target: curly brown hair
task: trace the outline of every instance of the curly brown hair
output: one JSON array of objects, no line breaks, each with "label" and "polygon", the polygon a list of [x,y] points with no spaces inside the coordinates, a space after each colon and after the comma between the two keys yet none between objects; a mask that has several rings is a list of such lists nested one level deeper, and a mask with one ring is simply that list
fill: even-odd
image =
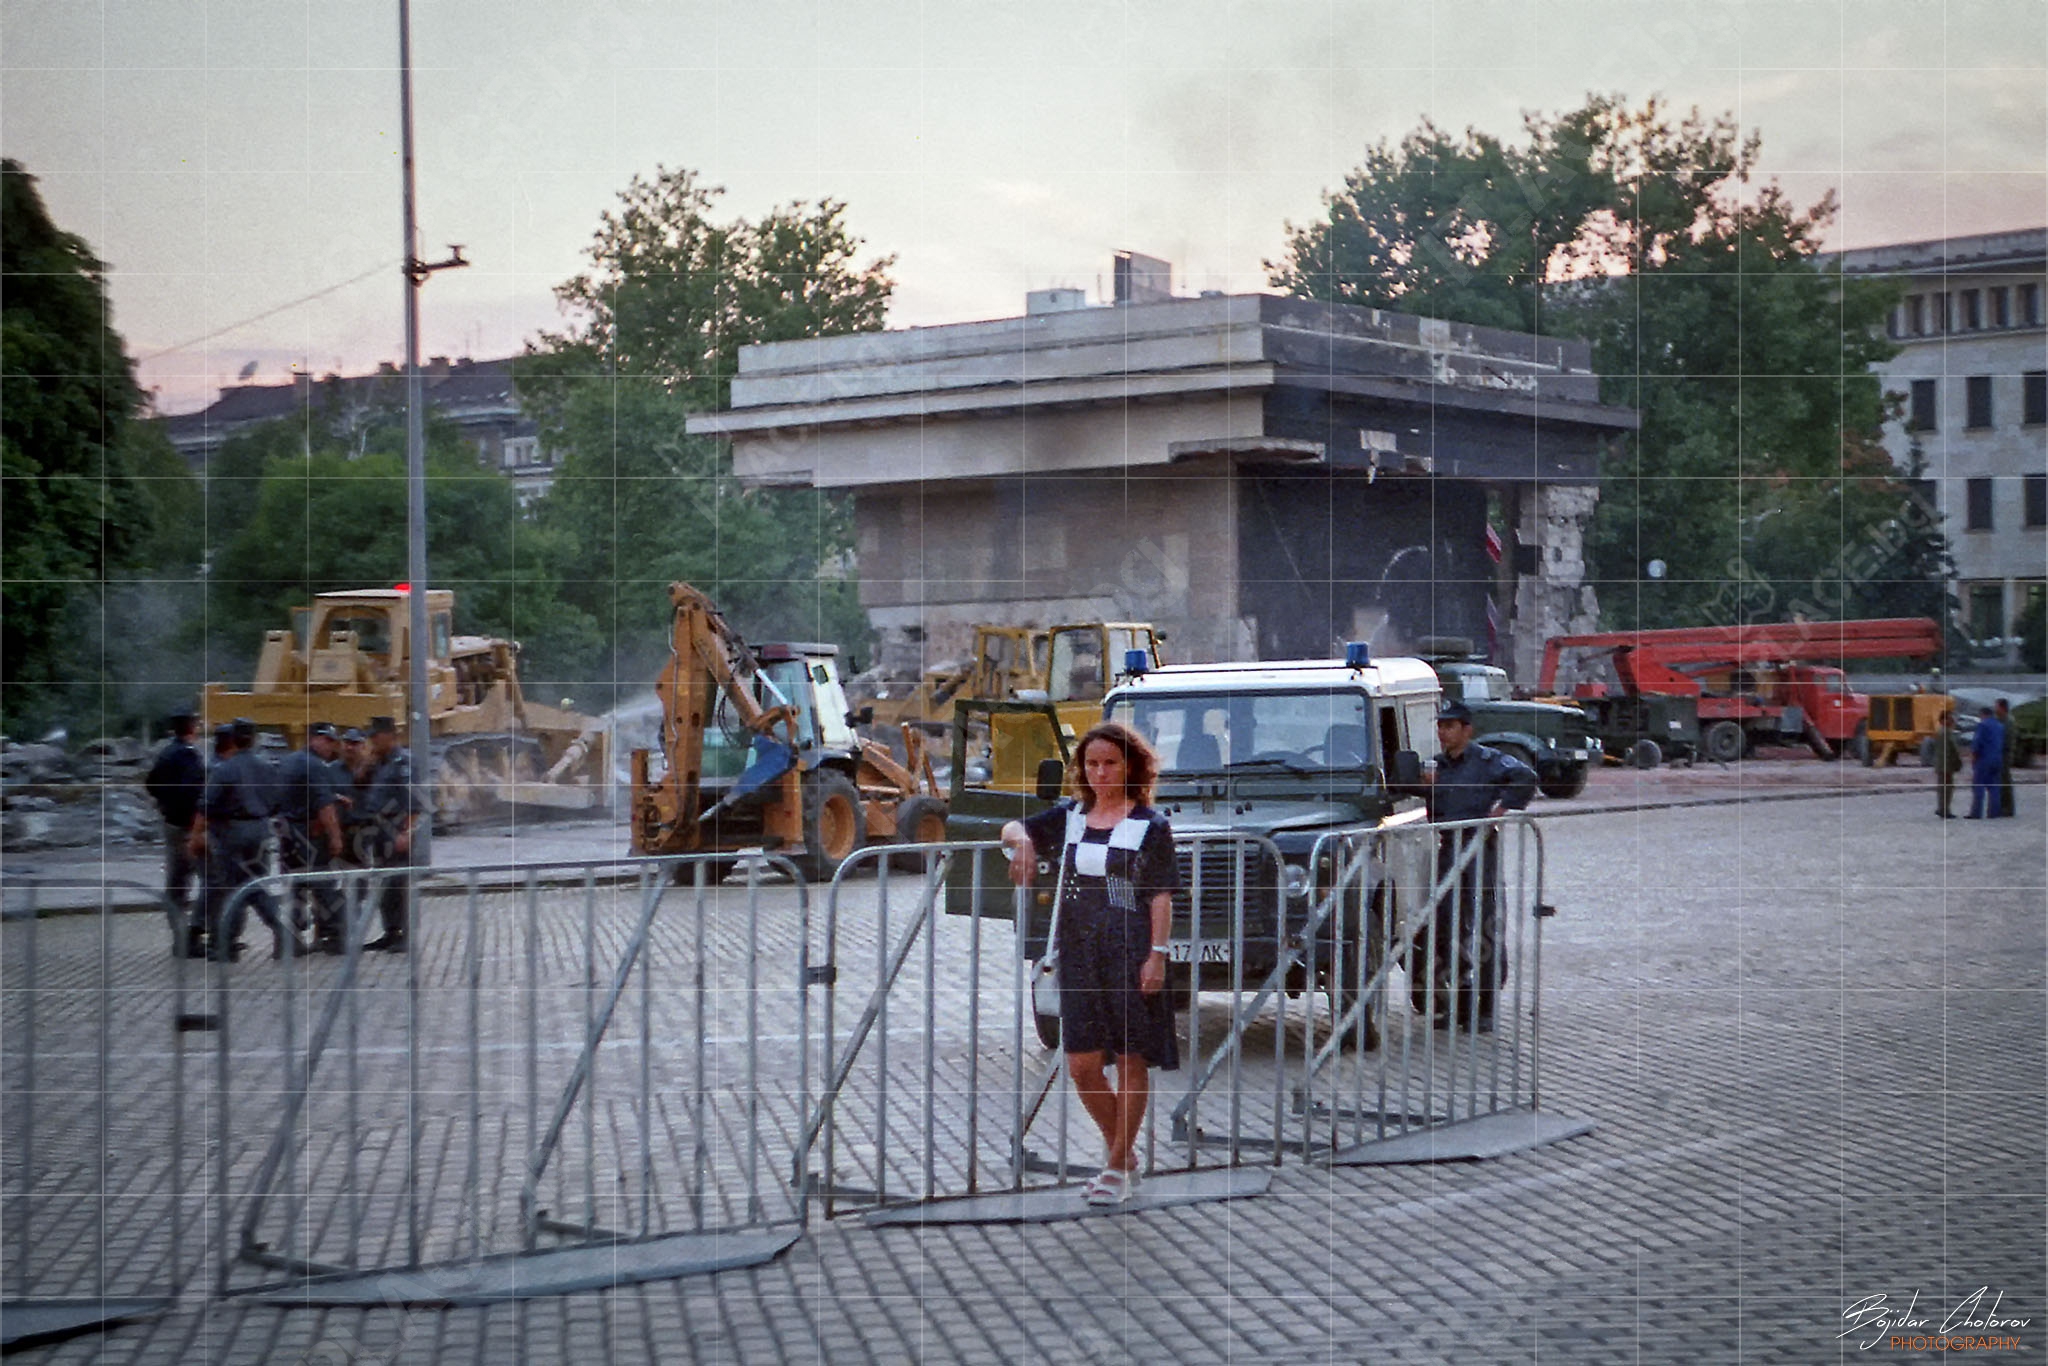
[{"label": "curly brown hair", "polygon": [[1143,737],[1129,727],[1117,722],[1101,722],[1085,733],[1073,750],[1069,761],[1066,786],[1069,794],[1075,797],[1083,811],[1091,809],[1095,797],[1086,783],[1084,757],[1090,743],[1100,740],[1112,744],[1123,754],[1127,767],[1125,794],[1135,806],[1150,806],[1159,770],[1157,755]]}]

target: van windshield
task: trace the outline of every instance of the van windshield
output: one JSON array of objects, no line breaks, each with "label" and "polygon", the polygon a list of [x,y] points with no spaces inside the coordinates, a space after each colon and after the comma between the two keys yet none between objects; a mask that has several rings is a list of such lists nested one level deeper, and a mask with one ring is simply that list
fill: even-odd
[{"label": "van windshield", "polygon": [[1126,695],[1113,705],[1108,719],[1123,722],[1145,737],[1159,754],[1163,773],[1187,774],[1267,768],[1285,771],[1348,770],[1374,762],[1373,744],[1367,724],[1367,701],[1361,692],[1332,689],[1313,691]]}]

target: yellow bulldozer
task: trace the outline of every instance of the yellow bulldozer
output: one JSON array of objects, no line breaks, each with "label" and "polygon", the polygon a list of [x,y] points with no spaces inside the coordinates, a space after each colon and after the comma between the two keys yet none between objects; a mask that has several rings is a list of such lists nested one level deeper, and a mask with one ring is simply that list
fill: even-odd
[{"label": "yellow bulldozer", "polygon": [[[453,825],[519,807],[582,812],[611,806],[611,735],[608,721],[527,700],[520,685],[517,643],[503,639],[453,634],[454,593],[429,589],[428,720],[435,763],[437,823]],[[208,726],[241,716],[295,748],[304,745],[308,728],[317,721],[364,729],[374,715],[390,715],[408,744],[406,699],[411,670],[408,590],[401,588],[322,593],[292,612],[292,627],[267,632],[251,686],[246,692],[217,684],[204,688],[203,711]]]},{"label": "yellow bulldozer", "polygon": [[930,735],[944,735],[950,731],[956,701],[963,699],[1052,701],[1064,726],[1079,733],[1099,719],[1102,700],[1130,650],[1143,650],[1154,668],[1163,663],[1159,648],[1162,638],[1149,623],[1091,622],[1058,625],[1048,628],[976,624],[973,653],[967,662],[936,667],[909,686],[882,684],[857,698],[873,709],[875,726],[889,728],[906,723]]}]

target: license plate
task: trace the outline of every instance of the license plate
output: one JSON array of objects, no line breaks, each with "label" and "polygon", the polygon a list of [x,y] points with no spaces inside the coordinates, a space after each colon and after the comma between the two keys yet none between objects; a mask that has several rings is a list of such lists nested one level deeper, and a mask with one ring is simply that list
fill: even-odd
[{"label": "license plate", "polygon": [[[1201,946],[1200,961],[1204,963],[1230,962],[1229,943],[1225,941],[1204,941]],[[1184,963],[1193,961],[1193,943],[1185,940],[1170,940],[1168,946],[1168,959],[1173,962]]]}]

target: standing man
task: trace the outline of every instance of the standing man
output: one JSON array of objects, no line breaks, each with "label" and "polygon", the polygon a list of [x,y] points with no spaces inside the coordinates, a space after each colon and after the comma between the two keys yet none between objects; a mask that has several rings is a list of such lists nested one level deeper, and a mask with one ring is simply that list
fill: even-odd
[{"label": "standing man", "polygon": [[1980,709],[1979,719],[1970,742],[1972,753],[1972,796],[1971,809],[1966,818],[1973,820],[1999,815],[2000,792],[1998,782],[2004,759],[2005,732],[1990,706]]},{"label": "standing man", "polygon": [[171,737],[161,748],[143,783],[165,822],[162,833],[165,846],[165,897],[173,925],[175,952],[183,951],[188,957],[203,957],[205,952],[205,924],[194,916],[194,881],[203,885],[200,868],[189,847],[191,829],[206,782],[205,766],[192,740],[197,724],[192,712],[183,710],[170,717]]},{"label": "standing man", "polygon": [[1995,717],[2001,728],[2003,741],[1996,810],[1990,814],[2000,817],[2014,817],[2016,808],[2012,773],[2017,745],[2017,737],[2012,723],[2010,707],[2007,698],[2001,697],[1995,701]]},{"label": "standing man", "polygon": [[[374,768],[365,802],[365,815],[373,824],[374,866],[384,869],[409,869],[414,867],[412,838],[422,814],[415,799],[411,776],[409,751],[397,745],[395,722],[389,715],[371,718],[369,739]],[[383,934],[363,946],[366,950],[408,951],[407,890],[410,879],[395,872],[385,880],[380,905]]]},{"label": "standing man", "polygon": [[1947,820],[1955,818],[1952,808],[1954,780],[1961,767],[1960,748],[1952,721],[1944,721],[1933,738],[1932,763],[1935,773],[1937,792],[1937,816]]},{"label": "standing man", "polygon": [[216,764],[209,775],[189,841],[193,854],[205,854],[207,874],[207,920],[211,936],[209,960],[224,963],[239,958],[241,921],[249,903],[273,934],[273,959],[303,948],[280,919],[278,908],[267,890],[259,889],[244,901],[234,902],[238,890],[264,876],[264,850],[275,805],[275,772],[255,751],[256,729],[252,721],[237,717],[223,737],[216,732]]},{"label": "standing man", "polygon": [[[1436,982],[1435,1023],[1443,1027],[1459,1022],[1481,1033],[1492,1031],[1496,997],[1507,971],[1499,951],[1501,874],[1498,832],[1463,830],[1440,834],[1437,867],[1439,881],[1451,873],[1476,836],[1484,842],[1458,875],[1452,894],[1437,908],[1433,944],[1415,946],[1425,950],[1430,972],[1411,977],[1411,1000],[1419,1011],[1427,1008],[1427,983]],[[1494,749],[1473,742],[1473,714],[1462,701],[1447,701],[1439,710],[1436,725],[1441,752],[1427,790],[1428,819],[1434,823],[1483,819],[1526,808],[1536,791],[1537,775],[1529,766]]]},{"label": "standing man", "polygon": [[[277,814],[282,830],[281,864],[287,873],[323,871],[342,852],[342,838],[335,791],[333,763],[340,751],[336,727],[325,721],[310,726],[306,747],[290,755],[278,769],[279,799]],[[294,929],[304,929],[307,919],[305,908],[310,901],[315,948],[334,955],[343,952],[342,913],[337,889],[330,883],[294,884],[291,894]]]},{"label": "standing man", "polygon": [[366,801],[374,768],[367,737],[360,729],[351,726],[340,736],[340,756],[333,768],[333,779],[344,844],[343,860],[355,867],[370,867]]}]

